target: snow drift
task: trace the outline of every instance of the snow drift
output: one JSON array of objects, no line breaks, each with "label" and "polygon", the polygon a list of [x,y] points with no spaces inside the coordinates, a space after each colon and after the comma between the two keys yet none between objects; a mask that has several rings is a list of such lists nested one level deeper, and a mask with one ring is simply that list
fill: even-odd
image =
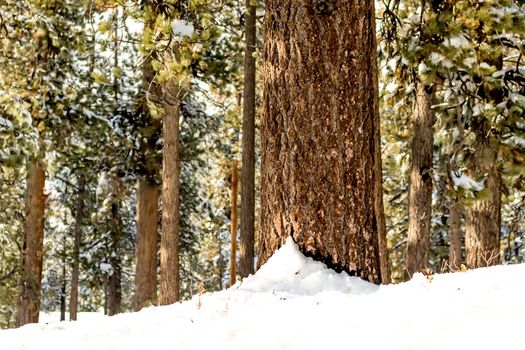
[{"label": "snow drift", "polygon": [[0,331],[0,346],[2,350],[33,349],[38,350],[171,349],[442,349],[466,349],[523,348],[522,334],[525,323],[525,265],[501,266],[453,274],[436,275],[429,279],[418,273],[407,283],[379,287],[353,277],[327,269],[325,265],[303,256],[291,239],[286,244],[254,275],[224,291],[199,295],[188,301],[164,307],[153,307],[137,312],[83,321],[28,325],[19,329]]}]

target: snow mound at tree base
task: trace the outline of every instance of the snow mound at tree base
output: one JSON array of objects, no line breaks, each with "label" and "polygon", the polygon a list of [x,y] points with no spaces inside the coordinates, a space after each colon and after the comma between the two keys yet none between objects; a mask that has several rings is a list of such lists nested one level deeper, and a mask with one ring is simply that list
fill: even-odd
[{"label": "snow mound at tree base", "polygon": [[375,292],[378,287],[359,278],[349,276],[346,272],[338,273],[328,268],[323,263],[315,261],[309,257],[305,257],[301,252],[290,236],[284,245],[258,270],[256,274],[247,278],[233,287],[243,291],[260,292],[280,292],[295,295],[312,295],[323,292],[332,291],[357,294]]},{"label": "snow mound at tree base", "polygon": [[0,331],[0,350],[67,350],[220,349],[438,349],[523,349],[522,335],[525,319],[525,265],[501,266],[453,274],[436,275],[429,278],[417,273],[408,283],[378,287],[353,277],[328,270],[324,265],[301,255],[292,241],[288,241],[258,272],[228,290],[198,295],[191,300],[164,307],[151,307],[140,312],[75,322],[29,325],[13,330]]}]

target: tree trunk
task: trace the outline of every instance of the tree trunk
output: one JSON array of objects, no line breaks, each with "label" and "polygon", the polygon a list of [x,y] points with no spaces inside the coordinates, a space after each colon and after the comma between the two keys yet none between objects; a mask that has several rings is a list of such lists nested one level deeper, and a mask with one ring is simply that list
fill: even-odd
[{"label": "tree trunk", "polygon": [[413,116],[412,164],[410,176],[409,201],[408,206],[409,216],[406,258],[406,278],[410,279],[414,273],[425,270],[428,266],[428,256],[431,225],[432,203],[433,135],[434,114],[431,109],[432,101],[432,95],[431,88],[419,82],[417,88],[417,93]]},{"label": "tree trunk", "polygon": [[62,276],[61,281],[60,302],[60,321],[65,321],[66,307],[66,296],[67,284],[66,277],[67,279],[66,262],[66,241],[64,238],[64,246],[63,244],[64,249],[62,263]]},{"label": "tree trunk", "polygon": [[465,238],[466,256],[467,268],[475,268],[489,266],[498,264],[500,260],[500,232],[501,218],[500,214],[501,208],[501,198],[502,178],[497,166],[497,153],[490,141],[490,136],[485,140],[488,130],[482,130],[476,135],[478,139],[474,158],[475,174],[486,174],[485,187],[489,193],[488,198],[476,200],[473,204],[468,207],[466,214],[466,234]]},{"label": "tree trunk", "polygon": [[121,309],[122,294],[121,287],[122,265],[122,259],[120,255],[120,245],[122,237],[122,228],[119,210],[119,201],[118,203],[120,188],[120,180],[116,179],[115,184],[116,201],[112,205],[111,209],[112,217],[112,227],[111,231],[109,253],[110,251],[109,261],[112,268],[112,272],[108,279],[107,300],[108,298],[107,307],[107,314],[110,316],[120,313]]},{"label": "tree trunk", "polygon": [[450,206],[449,213],[449,227],[450,233],[449,256],[449,269],[452,271],[459,271],[462,263],[462,258],[461,225],[462,204],[458,201],[456,201]]},{"label": "tree trunk", "polygon": [[239,276],[244,277],[254,273],[254,233],[255,211],[255,98],[255,59],[253,55],[255,51],[256,43],[256,6],[252,6],[252,0],[246,0],[246,16],[245,29],[246,41],[244,61],[244,88],[243,111],[242,150],[241,196],[241,225],[239,251]]},{"label": "tree trunk", "polygon": [[138,184],[138,190],[137,211],[137,234],[136,257],[135,292],[135,310],[137,311],[148,305],[156,305],[157,274],[157,230],[158,192],[156,188],[143,179],[139,179]]},{"label": "tree trunk", "polygon": [[159,303],[162,305],[172,304],[179,300],[179,287],[180,283],[179,268],[179,184],[180,173],[179,152],[179,132],[180,100],[178,94],[178,89],[174,81],[169,81],[164,90],[164,101],[163,138],[164,142],[163,147],[162,190],[162,229],[160,258],[161,262]]},{"label": "tree trunk", "polygon": [[378,241],[378,222],[380,221],[376,199],[379,184],[377,166],[380,143],[375,130],[380,127],[377,105],[377,91],[374,87],[377,81],[374,2],[344,0],[338,1],[302,0],[292,3],[280,0],[270,0],[266,2],[265,33],[264,95],[261,138],[262,164],[261,231],[259,265],[263,264],[291,235],[302,252],[325,263],[330,267],[376,283],[381,283]]},{"label": "tree trunk", "polygon": [[27,179],[25,204],[24,247],[22,254],[21,293],[18,308],[17,326],[21,326],[30,323],[38,323],[39,317],[43,260],[44,219],[45,203],[44,191],[45,177],[44,168],[37,161],[33,161],[29,166]]},{"label": "tree trunk", "polygon": [[[145,113],[147,119],[141,131],[140,154],[140,169],[142,177],[138,179],[137,190],[137,231],[136,254],[135,297],[135,303],[134,307],[136,311],[148,305],[157,304],[157,271],[158,211],[159,191],[154,185],[160,166],[158,159],[155,155],[155,145],[158,140],[158,131],[160,127],[160,121],[151,117]],[[144,93],[142,111],[148,111],[148,100],[158,103],[162,97],[161,87],[155,81],[156,73],[151,63],[158,59],[158,55],[155,51],[145,57],[142,69],[142,89]],[[153,5],[150,0],[146,0],[145,5],[153,10]],[[151,29],[155,26],[153,22],[145,24]]]},{"label": "tree trunk", "polygon": [[85,184],[85,178],[83,174],[78,174],[77,179],[78,190],[75,217],[74,238],[73,257],[73,261],[71,281],[71,286],[69,306],[69,317],[71,321],[77,321],[78,305],[79,279],[79,261],[81,241],[82,225],[82,220],[84,216],[84,206]]},{"label": "tree trunk", "polygon": [[234,285],[236,281],[236,254],[237,250],[236,246],[237,236],[237,191],[238,187],[237,166],[237,162],[238,161],[234,160],[232,165],[231,188],[231,244],[230,267],[230,286]]}]

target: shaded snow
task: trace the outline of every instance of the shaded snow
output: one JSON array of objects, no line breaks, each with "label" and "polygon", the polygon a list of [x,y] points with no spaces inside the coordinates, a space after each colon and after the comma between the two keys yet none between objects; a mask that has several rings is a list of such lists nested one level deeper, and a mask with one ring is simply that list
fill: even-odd
[{"label": "shaded snow", "polygon": [[351,277],[328,270],[324,265],[302,256],[293,241],[289,241],[254,275],[228,290],[195,296],[192,300],[164,307],[152,307],[139,312],[72,322],[30,325],[14,330],[0,331],[1,350],[69,350],[216,349],[460,349],[517,349],[523,346],[521,335],[525,321],[525,265],[501,266],[453,274],[435,275],[431,280],[418,273],[407,283],[379,287]]}]

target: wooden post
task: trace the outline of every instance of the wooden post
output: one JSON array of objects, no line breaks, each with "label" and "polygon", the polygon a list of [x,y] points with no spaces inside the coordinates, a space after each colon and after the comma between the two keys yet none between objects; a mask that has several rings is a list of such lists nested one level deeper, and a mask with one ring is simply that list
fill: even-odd
[{"label": "wooden post", "polygon": [[237,219],[237,202],[238,182],[237,173],[238,163],[235,159],[232,164],[231,187],[232,185],[231,192],[231,247],[230,270],[230,286],[234,285],[236,281],[236,253]]}]

